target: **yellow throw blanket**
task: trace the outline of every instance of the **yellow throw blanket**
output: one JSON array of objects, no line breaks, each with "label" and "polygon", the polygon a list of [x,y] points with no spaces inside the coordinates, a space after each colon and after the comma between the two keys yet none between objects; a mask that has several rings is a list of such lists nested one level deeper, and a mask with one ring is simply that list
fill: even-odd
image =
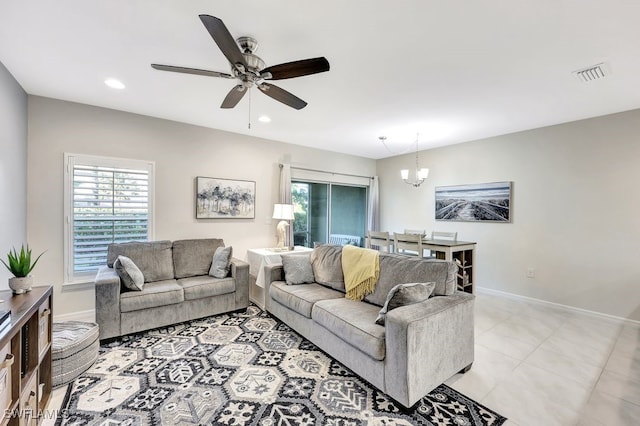
[{"label": "yellow throw blanket", "polygon": [[341,259],[346,291],[346,298],[359,301],[375,290],[375,286],[379,278],[379,251],[347,245],[343,247]]}]

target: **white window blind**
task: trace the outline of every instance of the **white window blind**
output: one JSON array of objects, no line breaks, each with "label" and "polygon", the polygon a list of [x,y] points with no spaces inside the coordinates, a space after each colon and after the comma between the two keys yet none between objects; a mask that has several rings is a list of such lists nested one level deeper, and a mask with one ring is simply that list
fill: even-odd
[{"label": "white window blind", "polygon": [[108,245],[115,242],[140,241],[149,240],[152,234],[153,178],[153,164],[148,162],[69,155],[67,159],[68,191],[68,213],[67,218],[68,228],[67,255],[67,282],[74,282],[94,276],[100,266],[106,265]]}]

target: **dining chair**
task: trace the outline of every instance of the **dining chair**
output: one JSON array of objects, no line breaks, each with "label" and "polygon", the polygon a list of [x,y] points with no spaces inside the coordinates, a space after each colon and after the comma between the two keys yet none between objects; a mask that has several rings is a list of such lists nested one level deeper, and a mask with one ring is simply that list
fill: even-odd
[{"label": "dining chair", "polygon": [[451,232],[433,231],[431,235],[431,239],[437,239],[446,240],[457,241],[457,232]]},{"label": "dining chair", "polygon": [[411,256],[417,256],[421,258],[423,257],[422,234],[394,233],[394,249],[396,254]]},{"label": "dining chair", "polygon": [[404,234],[418,234],[424,236],[426,235],[426,230],[422,229],[423,230],[413,229],[404,229]]},{"label": "dining chair", "polygon": [[385,249],[388,253],[392,253],[393,244],[390,238],[389,232],[383,231],[370,231],[370,229],[367,233],[367,240],[366,242],[367,248],[374,248],[378,250]]}]

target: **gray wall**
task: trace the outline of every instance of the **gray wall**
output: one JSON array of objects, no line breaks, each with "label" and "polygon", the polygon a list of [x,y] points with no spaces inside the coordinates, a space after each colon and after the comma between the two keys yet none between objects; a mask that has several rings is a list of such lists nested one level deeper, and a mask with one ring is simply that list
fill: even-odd
[{"label": "gray wall", "polygon": [[[0,255],[6,262],[6,253],[15,245],[18,249],[22,243],[27,243],[26,218],[27,154],[27,96],[25,92],[1,62],[0,64],[0,211]],[[0,264],[0,289],[8,289],[7,279],[13,275]]]},{"label": "gray wall", "polygon": [[[279,163],[286,162],[296,166],[369,176],[375,173],[375,161],[367,159],[240,135],[123,112],[46,98],[29,96],[29,171],[27,224],[30,240],[35,247],[48,249],[37,269],[37,275],[54,285],[55,315],[94,309],[94,294],[92,285],[81,287],[63,287],[63,156],[65,152],[156,161],[155,194],[155,238],[172,240],[184,238],[219,237],[234,248],[234,256],[243,259],[248,248],[275,246],[276,221],[272,221],[273,204],[278,201]],[[256,219],[241,219],[195,220],[195,180],[196,176],[203,176],[256,181]]]},{"label": "gray wall", "polygon": [[[420,166],[431,168],[428,180],[418,189],[402,183],[399,169],[415,167],[415,155],[405,155],[378,161],[378,173],[380,177],[381,221],[383,230],[397,231],[406,228],[449,231],[458,231],[459,239],[477,241],[476,282],[482,287],[634,320],[640,321],[640,276],[637,269],[640,237],[640,110],[627,112],[420,152]],[[471,223],[434,221],[434,186],[491,182],[513,181],[512,223]],[[527,268],[535,268],[536,278],[526,278]]]}]

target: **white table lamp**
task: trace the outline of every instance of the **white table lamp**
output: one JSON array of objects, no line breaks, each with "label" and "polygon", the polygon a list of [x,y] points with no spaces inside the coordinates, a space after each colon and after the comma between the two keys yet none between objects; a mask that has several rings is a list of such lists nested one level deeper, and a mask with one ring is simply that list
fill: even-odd
[{"label": "white table lamp", "polygon": [[273,219],[279,219],[280,221],[277,226],[277,237],[278,239],[276,247],[281,249],[285,247],[285,239],[286,227],[289,226],[288,221],[294,219],[293,205],[289,204],[274,204]]}]

